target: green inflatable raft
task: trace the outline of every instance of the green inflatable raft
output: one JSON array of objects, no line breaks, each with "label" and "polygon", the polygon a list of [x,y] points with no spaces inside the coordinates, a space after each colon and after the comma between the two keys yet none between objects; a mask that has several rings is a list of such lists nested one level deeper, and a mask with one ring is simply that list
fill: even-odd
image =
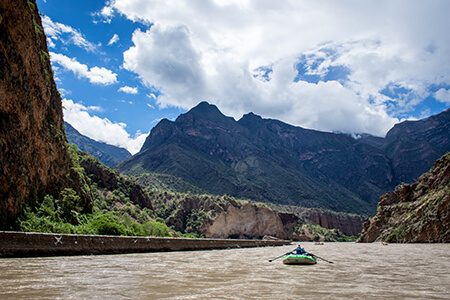
[{"label": "green inflatable raft", "polygon": [[284,257],[283,262],[284,264],[293,265],[312,265],[317,263],[317,261],[315,257],[307,254],[288,254],[288,255]]}]

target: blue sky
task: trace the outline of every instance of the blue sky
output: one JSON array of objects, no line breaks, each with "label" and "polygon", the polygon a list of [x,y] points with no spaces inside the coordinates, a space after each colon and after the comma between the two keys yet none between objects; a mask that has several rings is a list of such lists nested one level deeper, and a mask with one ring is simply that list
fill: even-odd
[{"label": "blue sky", "polygon": [[382,136],[396,123],[402,120],[423,118],[440,112],[450,107],[450,38],[448,34],[450,1],[383,1],[331,0],[309,1],[220,0],[79,0],[37,0],[46,33],[57,85],[63,97],[65,119],[83,134],[100,141],[124,147],[133,153],[137,152],[151,129],[161,118],[174,119],[203,100],[216,104],[223,113],[236,119],[251,111],[265,118],[275,118],[294,125],[320,130],[371,134]]}]

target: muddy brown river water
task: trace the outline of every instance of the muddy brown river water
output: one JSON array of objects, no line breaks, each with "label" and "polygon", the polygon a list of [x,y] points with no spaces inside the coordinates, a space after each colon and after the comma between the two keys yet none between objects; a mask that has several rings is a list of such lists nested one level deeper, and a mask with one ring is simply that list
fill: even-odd
[{"label": "muddy brown river water", "polygon": [[318,245],[311,243],[301,243],[306,250],[333,262],[332,264],[319,260],[318,264],[310,266],[290,266],[282,264],[282,258],[269,263],[269,260],[294,249],[295,245],[289,246],[224,250],[113,255],[37,258],[0,259],[0,298],[11,299],[181,299],[450,299],[450,244],[391,244],[384,246],[379,244],[329,243]]}]

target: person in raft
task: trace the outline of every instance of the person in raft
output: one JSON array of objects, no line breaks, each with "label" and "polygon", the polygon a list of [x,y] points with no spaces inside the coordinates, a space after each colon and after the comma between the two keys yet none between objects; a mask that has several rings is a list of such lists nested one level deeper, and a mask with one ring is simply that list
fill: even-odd
[{"label": "person in raft", "polygon": [[307,255],[310,253],[307,253],[299,244],[298,247],[292,251],[293,254],[298,255]]}]

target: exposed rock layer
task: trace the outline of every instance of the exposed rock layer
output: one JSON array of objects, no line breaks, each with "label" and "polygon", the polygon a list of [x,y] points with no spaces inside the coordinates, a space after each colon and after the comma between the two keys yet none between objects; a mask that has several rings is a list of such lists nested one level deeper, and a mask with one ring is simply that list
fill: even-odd
[{"label": "exposed rock layer", "polygon": [[395,191],[387,193],[381,197],[378,206],[378,213],[365,224],[359,242],[385,241],[390,242],[441,242],[446,243],[450,242],[450,153],[440,159],[434,164],[434,168],[420,177],[418,182],[411,185],[403,184],[396,187]]},{"label": "exposed rock layer", "polygon": [[343,233],[347,235],[354,236],[358,236],[362,229],[363,222],[368,219],[363,217],[364,216],[356,215],[342,214],[329,211],[320,210],[316,209],[308,209],[304,214],[304,218],[309,222],[316,224],[328,229],[339,229]]},{"label": "exposed rock layer", "polygon": [[0,5],[0,166],[0,228],[9,229],[15,226],[15,221],[22,213],[25,205],[32,205],[46,194],[53,194],[56,198],[65,187],[72,187],[83,197],[85,209],[89,209],[89,196],[82,188],[85,184],[71,169],[64,131],[61,98],[54,81],[44,32],[35,1],[19,0],[1,0]]},{"label": "exposed rock layer", "polygon": [[236,237],[242,238],[253,237],[261,238],[266,235],[274,236],[279,238],[286,239],[289,237],[284,227],[284,225],[278,213],[272,210],[262,206],[256,206],[248,203],[239,208],[230,205],[227,210],[222,212],[212,224],[204,226],[199,230],[207,237],[223,238]]}]

